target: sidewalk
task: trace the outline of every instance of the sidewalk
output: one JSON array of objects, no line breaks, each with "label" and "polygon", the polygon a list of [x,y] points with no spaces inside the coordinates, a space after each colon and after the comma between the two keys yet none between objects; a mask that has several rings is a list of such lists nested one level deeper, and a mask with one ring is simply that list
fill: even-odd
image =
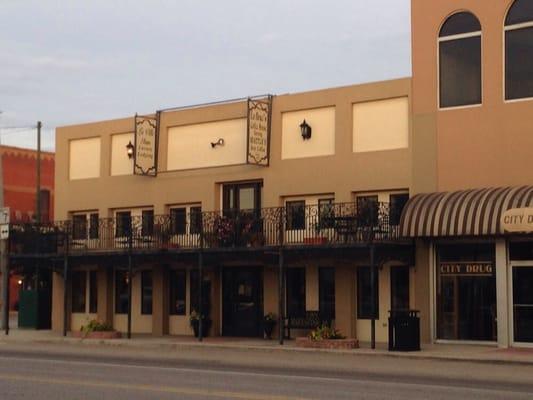
[{"label": "sidewalk", "polygon": [[12,329],[7,337],[2,331],[0,335],[0,346],[12,344],[35,343],[49,344],[90,345],[128,347],[148,350],[153,349],[172,351],[187,348],[192,349],[201,347],[216,349],[232,349],[238,351],[251,350],[273,352],[305,352],[318,353],[323,352],[336,354],[369,355],[418,359],[428,359],[448,361],[462,361],[498,364],[512,364],[533,365],[533,348],[517,348],[501,349],[494,346],[451,344],[435,344],[423,345],[420,352],[389,352],[384,344],[378,344],[375,350],[370,349],[369,343],[361,343],[361,348],[353,350],[324,350],[296,348],[294,340],[286,340],[283,346],[278,345],[277,340],[268,340],[249,338],[209,337],[200,342],[191,336],[169,336],[156,338],[149,335],[135,335],[130,339],[114,339],[106,340],[65,337],[51,331],[43,331]]}]

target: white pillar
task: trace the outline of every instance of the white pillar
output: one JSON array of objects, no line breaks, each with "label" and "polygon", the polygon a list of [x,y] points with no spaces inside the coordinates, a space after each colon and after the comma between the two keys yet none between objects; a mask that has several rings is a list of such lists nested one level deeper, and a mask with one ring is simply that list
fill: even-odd
[{"label": "white pillar", "polygon": [[507,245],[505,239],[497,239],[495,245],[495,258],[496,280],[497,321],[497,335],[498,347],[505,348],[509,347],[510,343],[509,334],[509,323],[508,314],[509,310],[508,297],[508,268]]}]

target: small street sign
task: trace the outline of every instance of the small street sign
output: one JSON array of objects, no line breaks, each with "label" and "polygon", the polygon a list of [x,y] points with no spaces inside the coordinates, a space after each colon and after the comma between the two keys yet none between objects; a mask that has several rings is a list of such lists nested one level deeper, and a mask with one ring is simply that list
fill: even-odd
[{"label": "small street sign", "polygon": [[8,239],[9,235],[9,224],[3,224],[1,225],[0,226],[0,240],[3,240]]},{"label": "small street sign", "polygon": [[2,207],[4,208],[0,208],[0,225],[10,224],[10,208],[8,207]]}]

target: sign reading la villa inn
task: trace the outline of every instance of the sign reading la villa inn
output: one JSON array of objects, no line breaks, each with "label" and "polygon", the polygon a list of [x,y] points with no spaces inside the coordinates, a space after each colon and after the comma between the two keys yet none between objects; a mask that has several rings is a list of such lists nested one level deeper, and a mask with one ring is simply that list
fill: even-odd
[{"label": "sign reading la villa inn", "polygon": [[256,165],[265,166],[269,166],[270,137],[271,113],[271,95],[268,99],[260,101],[256,100],[248,99],[248,118],[247,123],[248,127],[247,138],[247,163]]},{"label": "sign reading la villa inn", "polygon": [[135,115],[134,162],[134,174],[155,177],[157,174],[157,119],[154,117],[139,116]]}]

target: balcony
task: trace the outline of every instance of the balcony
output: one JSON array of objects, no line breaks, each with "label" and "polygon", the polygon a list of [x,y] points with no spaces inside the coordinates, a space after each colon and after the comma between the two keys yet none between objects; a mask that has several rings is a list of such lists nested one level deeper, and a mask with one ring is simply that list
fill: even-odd
[{"label": "balcony", "polygon": [[201,249],[205,251],[240,249],[308,246],[323,247],[365,245],[371,242],[395,242],[399,240],[399,216],[402,210],[391,210],[388,203],[373,203],[363,207],[354,203],[335,203],[267,208],[255,210],[232,210],[205,212],[196,211],[179,215],[174,214],[139,217],[60,221],[42,224],[22,223],[10,225],[10,255],[55,254],[78,254],[104,252],[120,252],[197,251]]}]

